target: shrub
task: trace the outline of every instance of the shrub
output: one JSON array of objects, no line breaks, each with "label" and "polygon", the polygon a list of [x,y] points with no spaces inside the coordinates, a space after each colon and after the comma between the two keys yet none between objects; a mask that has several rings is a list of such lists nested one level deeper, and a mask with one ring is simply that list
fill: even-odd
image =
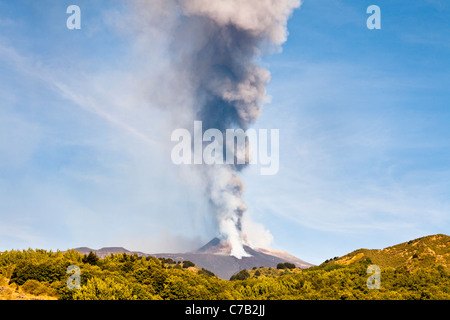
[{"label": "shrub", "polygon": [[47,295],[51,296],[56,294],[56,291],[52,288],[43,283],[40,282],[36,280],[30,279],[25,282],[21,288],[25,293],[31,294],[36,296],[43,295]]},{"label": "shrub", "polygon": [[197,272],[199,273],[197,274],[201,275],[202,275],[202,274],[210,277],[214,277],[215,275],[214,273],[209,270],[208,270],[204,268],[203,268]]},{"label": "shrub", "polygon": [[245,269],[242,270],[236,274],[232,276],[231,276],[230,280],[232,281],[237,280],[244,280],[250,277],[250,276],[249,272]]},{"label": "shrub", "polygon": [[138,297],[132,295],[132,288],[127,284],[119,282],[115,279],[105,278],[104,280],[97,278],[93,278],[88,280],[87,284],[79,290],[77,290],[73,297],[75,301],[76,300],[133,300]]},{"label": "shrub", "polygon": [[8,279],[1,274],[0,275],[0,286],[7,286],[8,284]]},{"label": "shrub", "polygon": [[53,282],[58,281],[64,278],[66,269],[64,266],[53,263],[51,261],[40,263],[34,263],[32,262],[20,261],[12,273],[10,282],[15,283],[19,285],[23,285],[28,279],[36,280],[40,282]]},{"label": "shrub", "polygon": [[183,268],[193,267],[196,265],[191,261],[187,260],[183,262]]},{"label": "shrub", "polygon": [[99,260],[99,259],[96,254],[91,251],[90,252],[88,255],[84,255],[83,259],[82,260],[83,263],[87,263],[93,265],[97,265]]},{"label": "shrub", "polygon": [[284,263],[278,263],[277,265],[277,269],[294,269],[296,267],[295,264],[290,263],[286,262]]}]

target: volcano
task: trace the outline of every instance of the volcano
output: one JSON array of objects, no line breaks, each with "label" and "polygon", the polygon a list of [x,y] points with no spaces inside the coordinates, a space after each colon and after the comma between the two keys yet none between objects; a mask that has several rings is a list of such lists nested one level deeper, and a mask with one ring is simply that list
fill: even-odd
[{"label": "volcano", "polygon": [[244,269],[250,269],[254,267],[276,267],[278,263],[283,263],[287,262],[295,264],[298,268],[307,268],[313,265],[283,251],[279,251],[263,249],[256,249],[244,245],[244,249],[248,256],[239,259],[231,255],[231,246],[226,240],[222,240],[218,238],[214,238],[196,251],[184,253],[168,253],[150,254],[134,251],[130,251],[121,247],[106,247],[97,250],[85,247],[81,247],[73,249],[83,254],[87,254],[91,251],[101,258],[103,258],[111,253],[116,254],[136,254],[139,256],[151,256],[159,258],[170,258],[175,261],[191,261],[201,268],[204,268],[211,271],[220,278],[229,279],[231,276]]},{"label": "volcano", "polygon": [[151,255],[160,258],[170,258],[176,261],[181,261],[188,260],[193,262],[199,267],[207,269],[211,271],[219,277],[225,279],[229,279],[230,277],[243,269],[250,269],[254,267],[276,267],[278,263],[283,263],[287,262],[295,264],[298,268],[307,268],[313,265],[283,251],[278,251],[263,249],[257,249],[244,246],[244,250],[249,256],[239,259],[230,255],[231,251],[231,246],[225,241],[218,238],[214,238],[206,244],[197,250],[193,252],[174,254],[166,253]]}]

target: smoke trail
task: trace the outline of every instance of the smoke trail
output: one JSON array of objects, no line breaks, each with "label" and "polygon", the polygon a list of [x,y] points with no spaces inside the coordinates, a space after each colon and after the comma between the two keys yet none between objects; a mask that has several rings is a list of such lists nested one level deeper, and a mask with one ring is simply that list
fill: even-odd
[{"label": "smoke trail", "polygon": [[[169,48],[172,53],[172,67],[190,89],[190,93],[193,103],[184,105],[186,111],[196,120],[202,121],[204,131],[213,128],[223,131],[233,128],[247,129],[260,115],[266,94],[266,86],[270,80],[270,72],[257,65],[256,61],[267,48],[280,46],[287,39],[286,23],[293,10],[301,4],[299,0],[154,0],[152,1],[138,1],[138,9],[147,14],[153,10],[153,18],[157,18],[161,28],[170,34]],[[200,169],[206,180],[206,192],[217,217],[220,232],[226,237],[232,248],[230,253],[239,258],[246,255],[243,244],[252,244],[242,231],[242,218],[247,208],[242,198],[244,185],[237,173],[246,165],[232,165],[210,166],[204,165]]]}]

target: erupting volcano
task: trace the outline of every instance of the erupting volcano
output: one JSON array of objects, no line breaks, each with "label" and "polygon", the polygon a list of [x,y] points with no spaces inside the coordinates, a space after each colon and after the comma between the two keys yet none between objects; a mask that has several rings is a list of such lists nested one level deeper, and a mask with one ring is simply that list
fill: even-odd
[{"label": "erupting volcano", "polygon": [[[152,27],[166,34],[169,41],[167,45],[171,61],[166,74],[171,74],[165,79],[159,79],[168,86],[175,86],[170,94],[178,94],[182,86],[181,106],[170,106],[166,108],[181,125],[194,121],[200,121],[203,125],[201,134],[209,129],[216,129],[223,133],[228,129],[238,129],[247,130],[259,117],[263,106],[268,100],[266,96],[266,86],[270,80],[270,72],[259,65],[259,61],[263,55],[279,49],[287,37],[287,22],[294,9],[300,5],[300,0],[156,0],[154,1],[138,1],[139,11]],[[255,229],[255,224],[247,216],[247,206],[242,197],[244,190],[244,184],[239,174],[249,163],[251,145],[247,145],[241,154],[245,159],[244,164],[235,157],[234,164],[208,165],[194,165],[195,169],[204,183],[204,190],[212,212],[216,219],[218,235],[230,246],[227,250],[228,254],[238,258],[249,256],[249,248],[261,247],[262,242],[267,248],[273,238],[268,230],[247,234],[245,229]],[[177,78],[177,85],[171,83]],[[230,146],[224,145],[224,152]],[[257,228],[261,229],[262,225],[256,224]]]}]

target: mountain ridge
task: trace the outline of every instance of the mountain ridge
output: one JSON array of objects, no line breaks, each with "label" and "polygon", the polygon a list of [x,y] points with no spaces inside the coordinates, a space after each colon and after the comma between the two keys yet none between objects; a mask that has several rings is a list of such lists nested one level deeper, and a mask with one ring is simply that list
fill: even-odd
[{"label": "mountain ridge", "polygon": [[244,269],[250,269],[254,267],[270,267],[275,268],[280,263],[290,262],[301,268],[307,268],[314,265],[287,253],[282,255],[278,252],[274,251],[275,255],[271,253],[271,250],[252,248],[248,246],[244,246],[244,250],[250,256],[245,256],[239,259],[230,255],[231,251],[231,247],[229,243],[218,238],[214,238],[200,248],[193,252],[172,254],[164,253],[152,255],[158,258],[170,258],[177,261],[183,261],[188,260],[194,262],[197,266],[202,267],[211,271],[221,278],[228,279],[233,275]]},{"label": "mountain ridge", "polygon": [[[181,253],[165,253],[149,254],[138,251],[131,251],[121,247],[105,247],[97,250],[86,247],[75,248],[74,250],[86,255],[91,251],[101,258],[111,254],[124,253],[147,257],[168,258],[177,261],[192,261],[199,267],[207,269],[211,271],[221,278],[227,279],[243,269],[250,269],[254,267],[275,267],[279,263],[290,262],[301,268],[307,268],[315,266],[285,252],[265,249],[252,249],[246,245],[245,250],[252,256],[239,259],[229,255],[230,246],[216,237],[203,246],[193,252]],[[371,249],[361,248],[342,256],[327,260],[322,264],[337,264],[345,266],[368,259],[374,264],[382,268],[396,268],[403,267],[408,270],[435,265],[441,265],[446,271],[450,272],[450,236],[443,234],[436,234],[421,237],[381,249]]]},{"label": "mountain ridge", "polygon": [[450,236],[443,234],[436,234],[418,238],[401,243],[381,249],[367,249],[363,248],[355,250],[343,256],[334,258],[324,262],[327,263],[333,263],[343,265],[347,265],[358,262],[364,259],[369,259],[374,264],[382,268],[390,267],[395,268],[404,267],[409,270],[421,267],[427,267],[433,265],[442,265],[448,271],[450,271]]},{"label": "mountain ridge", "polygon": [[295,264],[298,268],[307,268],[314,265],[309,263],[283,251],[275,251],[264,249],[257,249],[244,246],[244,249],[250,256],[239,259],[230,255],[231,247],[227,242],[218,238],[214,238],[203,246],[193,252],[179,253],[162,253],[150,254],[137,251],[131,251],[121,247],[106,247],[98,249],[92,249],[88,247],[73,248],[81,254],[89,254],[91,251],[101,258],[113,254],[136,254],[144,257],[169,258],[176,261],[191,261],[201,268],[204,268],[211,271],[219,277],[225,279],[229,279],[230,277],[243,269],[250,269],[254,267],[276,267],[278,263],[283,263],[287,262]]}]

